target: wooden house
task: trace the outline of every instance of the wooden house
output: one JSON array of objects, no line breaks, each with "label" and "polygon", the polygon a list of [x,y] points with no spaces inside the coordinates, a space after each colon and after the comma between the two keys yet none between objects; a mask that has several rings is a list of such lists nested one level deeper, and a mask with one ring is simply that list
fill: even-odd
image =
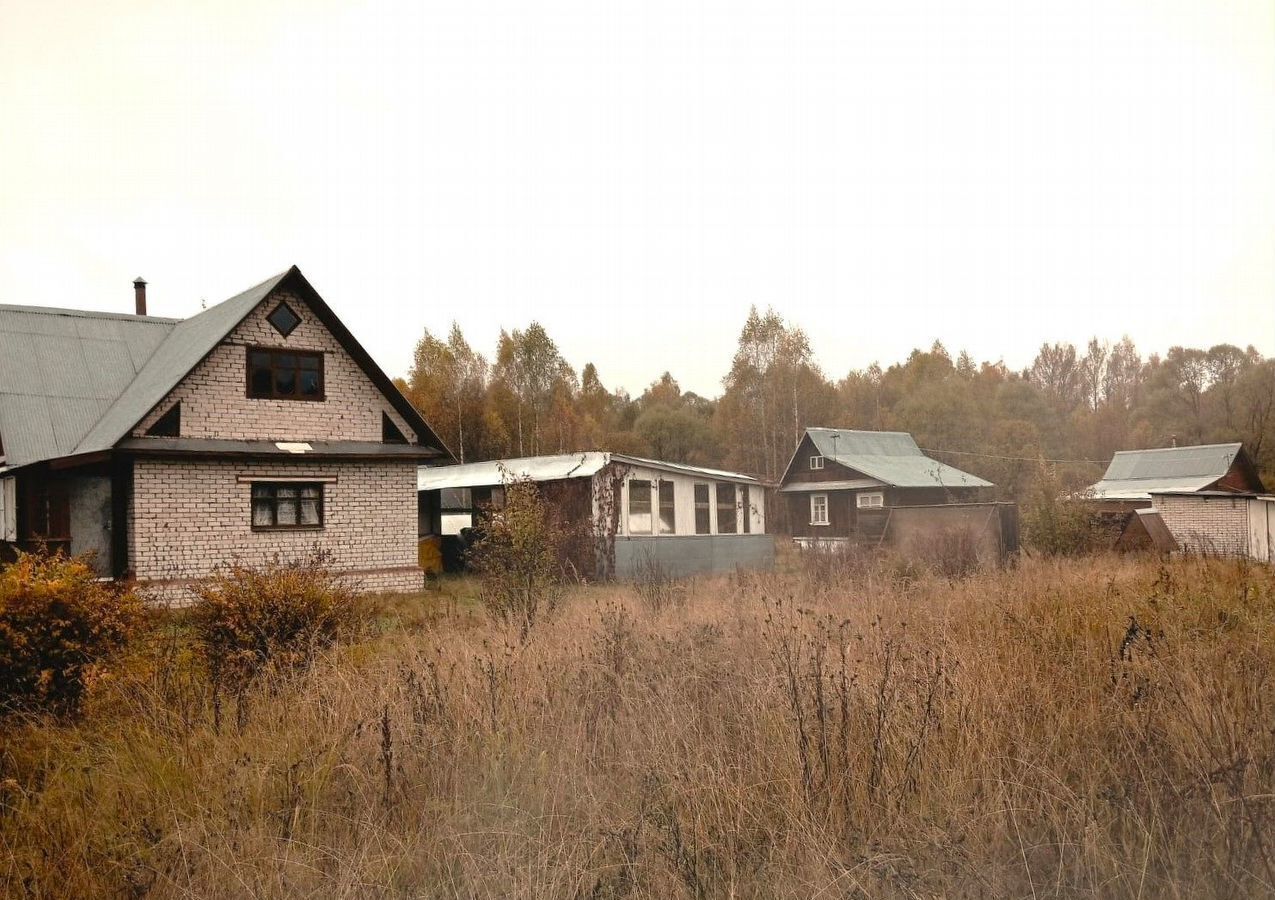
[{"label": "wooden house", "polygon": [[1239,493],[1264,493],[1265,489],[1254,464],[1240,442],[1218,444],[1121,451],[1115,453],[1102,479],[1087,489],[1087,496],[1098,503],[1104,512],[1121,512],[1151,506],[1152,493],[1234,492]]},{"label": "wooden house", "polygon": [[786,504],[791,531],[798,544],[851,542],[901,547],[951,528],[972,528],[985,538],[989,554],[1017,548],[1017,527],[1012,505],[992,502],[992,483],[925,455],[908,433],[863,431],[847,429],[808,428],[785,471],[778,492]]}]

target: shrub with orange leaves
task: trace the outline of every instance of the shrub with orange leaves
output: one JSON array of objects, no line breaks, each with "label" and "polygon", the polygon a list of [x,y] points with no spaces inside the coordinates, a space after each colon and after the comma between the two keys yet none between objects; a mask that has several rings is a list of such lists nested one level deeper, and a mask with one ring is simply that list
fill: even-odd
[{"label": "shrub with orange leaves", "polygon": [[102,672],[104,665],[136,635],[144,620],[144,604],[135,594],[99,580],[86,558],[26,552],[0,571],[0,713],[29,712],[76,713],[92,680]]},{"label": "shrub with orange leaves", "polygon": [[328,560],[321,554],[298,561],[275,560],[259,568],[237,566],[195,588],[198,599],[191,611],[191,622],[215,690],[239,691],[265,670],[280,673],[307,668],[319,650],[333,644],[352,631],[361,618],[354,588],[327,567]]}]

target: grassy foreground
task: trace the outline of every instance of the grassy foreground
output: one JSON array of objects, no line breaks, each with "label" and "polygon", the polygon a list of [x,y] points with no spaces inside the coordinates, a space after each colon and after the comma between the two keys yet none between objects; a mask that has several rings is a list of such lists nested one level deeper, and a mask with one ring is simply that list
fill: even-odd
[{"label": "grassy foreground", "polygon": [[889,570],[802,572],[701,581],[684,589],[581,588],[524,643],[466,603],[467,584],[384,607],[379,634],[330,654],[308,675],[224,704],[218,717],[179,633],[159,641],[128,675],[97,687],[86,718],[76,726],[32,723],[0,735],[0,895],[206,897],[1220,897],[1275,896],[1275,573],[1237,563],[1105,558],[1024,562],[1015,570],[958,580],[906,579]]}]

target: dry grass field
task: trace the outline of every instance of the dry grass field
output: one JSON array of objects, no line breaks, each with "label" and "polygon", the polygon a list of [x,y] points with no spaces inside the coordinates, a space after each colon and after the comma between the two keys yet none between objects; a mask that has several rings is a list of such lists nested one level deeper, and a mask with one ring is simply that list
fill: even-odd
[{"label": "dry grass field", "polygon": [[178,624],[163,629],[126,671],[96,685],[80,723],[12,725],[0,740],[0,893],[6,896],[728,898],[1275,897],[1275,573],[1235,562],[1100,558],[1024,561],[1014,569],[955,580],[911,575],[894,566],[788,565],[784,572],[667,585],[580,587],[528,637],[488,622],[467,581],[448,581],[420,598],[380,601],[373,633],[323,656],[309,674],[273,681],[215,709]]}]

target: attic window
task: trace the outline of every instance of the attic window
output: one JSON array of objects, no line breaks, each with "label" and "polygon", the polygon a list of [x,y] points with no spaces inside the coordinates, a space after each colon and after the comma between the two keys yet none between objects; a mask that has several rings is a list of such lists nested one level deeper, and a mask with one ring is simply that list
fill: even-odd
[{"label": "attic window", "polygon": [[382,442],[389,444],[407,444],[408,440],[386,412],[382,412]]},{"label": "attic window", "polygon": [[301,322],[300,318],[287,303],[281,301],[267,317],[271,325],[285,338],[289,336]]},{"label": "attic window", "polygon": [[324,401],[323,354],[318,352],[292,351],[250,347],[247,351],[247,397],[256,398]]},{"label": "attic window", "polygon": [[812,470],[820,470],[824,468],[824,457],[820,455],[814,455],[810,457],[809,464],[809,468]]},{"label": "attic window", "polygon": [[180,411],[181,405],[179,401],[174,405],[150,426],[145,432],[146,436],[175,438],[180,436]]}]

